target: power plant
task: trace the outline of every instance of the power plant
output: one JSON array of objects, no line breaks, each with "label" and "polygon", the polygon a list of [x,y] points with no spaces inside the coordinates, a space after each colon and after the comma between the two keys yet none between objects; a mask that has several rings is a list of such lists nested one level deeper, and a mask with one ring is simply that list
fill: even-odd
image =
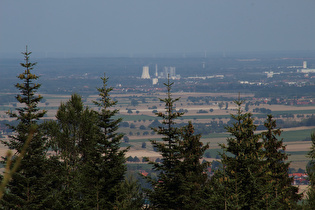
[{"label": "power plant", "polygon": [[143,69],[141,79],[150,79],[149,70],[149,66],[143,66]]},{"label": "power plant", "polygon": [[152,79],[152,82],[153,85],[157,84],[159,79],[168,79],[166,78],[175,79],[180,79],[180,75],[176,75],[176,67],[168,66],[163,67],[163,69],[160,73],[158,70],[158,66],[159,65],[155,64],[155,71],[156,72],[152,73],[152,78],[151,77],[149,73],[149,66],[143,66],[142,68],[142,72],[141,79]]}]

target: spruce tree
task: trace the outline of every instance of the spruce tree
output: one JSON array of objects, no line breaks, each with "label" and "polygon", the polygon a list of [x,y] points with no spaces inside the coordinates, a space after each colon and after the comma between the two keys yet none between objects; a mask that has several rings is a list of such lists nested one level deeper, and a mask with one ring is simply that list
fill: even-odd
[{"label": "spruce tree", "polygon": [[210,166],[210,162],[204,161],[202,164],[201,161],[205,152],[209,148],[208,144],[204,145],[200,140],[202,135],[198,134],[194,134],[195,130],[191,122],[189,122],[187,126],[184,126],[181,130],[181,135],[180,152],[182,156],[181,161],[177,167],[179,168],[178,176],[183,180],[181,185],[177,187],[181,194],[175,199],[179,205],[180,209],[207,209],[209,208],[207,200],[210,196],[210,192],[208,190],[209,184],[209,180],[208,175],[205,170]]},{"label": "spruce tree", "polygon": [[164,83],[167,89],[167,98],[163,99],[160,99],[160,101],[165,103],[165,113],[159,112],[155,114],[163,119],[162,125],[157,128],[153,128],[154,131],[161,135],[163,135],[162,139],[163,143],[159,142],[155,140],[151,140],[151,143],[156,150],[161,153],[162,157],[162,163],[148,162],[153,165],[153,170],[159,172],[157,180],[150,177],[146,177],[152,186],[152,190],[148,191],[148,194],[150,201],[154,207],[161,209],[176,209],[178,206],[176,201],[175,203],[175,198],[179,196],[180,194],[178,187],[181,181],[177,178],[178,172],[176,166],[178,166],[180,162],[181,157],[180,148],[180,137],[181,133],[179,128],[175,127],[175,119],[183,115],[183,114],[175,111],[174,107],[174,103],[179,100],[179,98],[173,99],[171,96],[171,88],[173,84],[168,81],[168,84]]},{"label": "spruce tree", "polygon": [[261,178],[263,175],[261,159],[262,157],[262,148],[263,144],[260,140],[260,135],[254,133],[257,127],[254,125],[252,115],[249,113],[243,113],[241,106],[243,102],[239,100],[234,102],[238,105],[238,111],[236,115],[231,115],[232,119],[235,121],[232,126],[227,127],[227,131],[231,134],[231,137],[227,138],[227,145],[223,144],[219,145],[225,151],[221,154],[223,167],[222,171],[219,171],[215,177],[218,182],[217,184],[221,190],[219,193],[221,193],[221,202],[217,204],[218,208],[231,209],[253,209],[258,208],[262,196],[261,187]]},{"label": "spruce tree", "polygon": [[163,142],[159,142],[155,140],[150,140],[153,146],[162,156],[161,162],[148,162],[153,165],[153,170],[159,173],[156,179],[150,176],[145,178],[152,185],[152,189],[147,191],[149,199],[152,204],[153,208],[164,209],[176,209],[205,208],[203,200],[204,198],[204,190],[206,186],[207,176],[205,170],[209,163],[200,164],[200,160],[208,146],[209,145],[203,146],[200,140],[200,135],[194,135],[194,128],[190,122],[187,127],[180,128],[176,127],[176,119],[184,114],[174,110],[174,103],[179,100],[179,98],[173,99],[171,95],[171,88],[173,84],[168,81],[168,83],[164,84],[167,88],[167,98],[159,100],[165,103],[165,113],[160,112],[155,115],[163,119],[162,125],[157,128],[153,128],[154,131],[163,136],[162,138]]},{"label": "spruce tree", "polygon": [[110,93],[113,89],[107,87],[107,77],[102,78],[103,86],[98,88],[100,99],[94,102],[100,111],[96,111],[84,106],[80,96],[76,94],[72,95],[70,100],[66,103],[62,103],[58,110],[56,117],[57,122],[50,122],[50,133],[52,145],[60,161],[61,167],[60,174],[62,178],[60,188],[58,195],[60,199],[59,204],[62,208],[105,209],[113,209],[121,205],[128,203],[121,196],[125,190],[130,190],[128,184],[124,184],[126,168],[125,162],[126,162],[125,154],[127,150],[119,147],[124,135],[117,132],[119,124],[122,120],[121,118],[115,119],[118,110],[111,108],[118,103],[110,98]]},{"label": "spruce tree", "polygon": [[308,157],[312,159],[310,160],[307,168],[307,172],[309,179],[310,185],[309,183],[309,188],[307,193],[306,206],[307,209],[314,209],[315,205],[315,134],[313,133],[311,134],[311,138],[312,144],[311,149],[308,154]]},{"label": "spruce tree", "polygon": [[123,190],[120,186],[123,181],[126,170],[125,162],[126,162],[125,154],[128,149],[121,149],[120,145],[124,135],[117,132],[119,124],[122,120],[121,118],[116,119],[114,118],[118,111],[117,109],[110,109],[117,104],[117,101],[113,101],[110,97],[110,93],[113,88],[107,86],[108,79],[105,76],[101,78],[102,80],[102,87],[97,89],[99,93],[99,100],[93,103],[101,110],[95,114],[97,114],[97,123],[98,131],[96,139],[91,143],[90,148],[91,148],[88,152],[87,164],[84,164],[85,182],[87,192],[84,194],[86,195],[84,199],[92,205],[88,206],[98,209],[112,209],[116,206],[115,202],[119,189]]},{"label": "spruce tree", "polygon": [[46,156],[48,148],[44,134],[42,124],[38,121],[45,115],[46,111],[38,109],[38,104],[42,99],[41,95],[36,94],[41,85],[35,82],[39,77],[33,73],[33,69],[36,63],[30,63],[30,53],[26,46],[26,51],[22,53],[24,57],[25,62],[20,64],[24,69],[24,72],[18,75],[18,77],[22,83],[18,83],[14,86],[21,92],[15,97],[20,104],[20,106],[14,110],[17,112],[8,111],[8,115],[11,117],[16,118],[17,125],[7,125],[15,134],[10,136],[9,141],[2,141],[1,143],[11,149],[15,150],[16,152],[13,157],[13,161],[22,151],[22,148],[28,138],[31,127],[36,127],[34,134],[26,150],[26,152],[20,166],[7,186],[7,189],[1,202],[2,207],[6,209],[15,209],[19,208],[24,209],[40,209],[51,204],[51,183],[49,179],[49,173],[46,168],[49,168],[49,162]]},{"label": "spruce tree", "polygon": [[127,176],[124,181],[120,183],[119,187],[116,187],[116,192],[114,205],[115,209],[134,210],[143,209],[144,201],[143,193],[139,183],[137,182],[139,181],[132,177],[134,176]]},{"label": "spruce tree", "polygon": [[263,208],[272,209],[290,209],[295,208],[298,200],[301,199],[301,195],[297,194],[298,188],[292,185],[293,177],[289,178],[288,172],[290,163],[284,161],[288,160],[288,156],[285,152],[286,147],[283,144],[283,139],[279,139],[281,134],[281,130],[276,128],[276,121],[272,119],[272,115],[268,115],[267,119],[264,125],[268,131],[262,132],[262,138],[264,146],[264,151],[263,155],[264,159],[263,163],[264,165],[264,191],[264,195],[262,199],[264,201]]},{"label": "spruce tree", "polygon": [[81,96],[77,94],[73,94],[70,99],[70,100],[65,103],[61,103],[56,115],[56,121],[51,121],[48,126],[51,139],[51,146],[55,152],[55,156],[59,161],[59,167],[54,171],[60,178],[57,186],[58,190],[57,196],[59,202],[55,204],[55,208],[84,208],[86,205],[82,198],[83,197],[85,174],[82,173],[82,169],[88,162],[89,154],[94,141],[98,133],[97,120],[97,116],[94,111],[86,107],[84,107]]}]

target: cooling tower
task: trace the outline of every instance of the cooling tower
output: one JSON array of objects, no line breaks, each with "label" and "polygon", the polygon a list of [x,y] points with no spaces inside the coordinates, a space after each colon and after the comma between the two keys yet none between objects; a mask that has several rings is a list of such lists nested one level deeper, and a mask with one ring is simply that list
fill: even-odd
[{"label": "cooling tower", "polygon": [[149,70],[149,66],[143,66],[143,69],[141,79],[150,79]]}]

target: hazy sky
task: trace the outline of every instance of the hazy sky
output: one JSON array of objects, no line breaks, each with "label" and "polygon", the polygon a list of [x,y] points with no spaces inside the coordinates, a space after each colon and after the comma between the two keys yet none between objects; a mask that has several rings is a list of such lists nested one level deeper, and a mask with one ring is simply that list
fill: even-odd
[{"label": "hazy sky", "polygon": [[0,0],[0,53],[10,52],[21,52],[27,44],[33,52],[89,53],[185,53],[193,52],[268,51],[307,50],[315,50],[315,0],[309,0],[160,0],[11,0]]}]

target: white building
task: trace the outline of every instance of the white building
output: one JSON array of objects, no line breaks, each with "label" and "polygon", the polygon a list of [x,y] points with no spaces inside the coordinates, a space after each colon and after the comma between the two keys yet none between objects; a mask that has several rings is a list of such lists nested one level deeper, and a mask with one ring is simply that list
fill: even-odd
[{"label": "white building", "polygon": [[141,79],[150,79],[149,70],[149,66],[143,66],[143,69]]},{"label": "white building", "polygon": [[315,69],[311,69],[307,68],[307,61],[303,61],[303,68],[299,70],[297,70],[298,73],[302,73],[306,74],[311,73],[315,73]]},{"label": "white building", "polygon": [[158,83],[158,78],[153,78],[152,80],[152,84],[155,85]]}]

